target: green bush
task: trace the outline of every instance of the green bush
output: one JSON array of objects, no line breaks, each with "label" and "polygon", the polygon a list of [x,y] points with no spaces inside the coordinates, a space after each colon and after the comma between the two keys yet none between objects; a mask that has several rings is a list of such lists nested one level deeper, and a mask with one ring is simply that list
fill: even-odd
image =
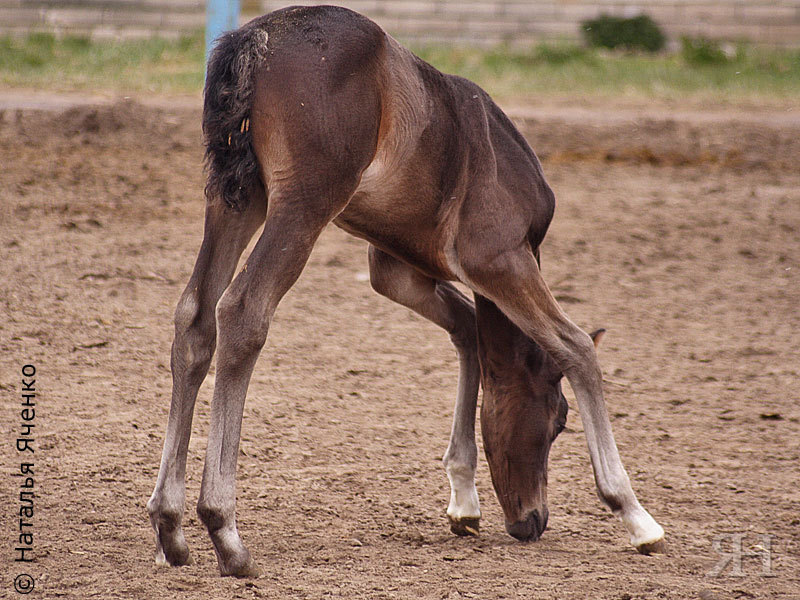
[{"label": "green bush", "polygon": [[685,36],[681,38],[681,55],[684,61],[691,65],[716,65],[728,62],[728,58],[717,41],[701,38],[693,38]]},{"label": "green bush", "polygon": [[603,14],[596,18],[582,22],[581,27],[584,38],[589,45],[594,47],[615,48],[621,47],[630,50],[645,50],[651,52],[657,52],[665,46],[666,38],[659,26],[646,14],[631,18],[617,17]]}]

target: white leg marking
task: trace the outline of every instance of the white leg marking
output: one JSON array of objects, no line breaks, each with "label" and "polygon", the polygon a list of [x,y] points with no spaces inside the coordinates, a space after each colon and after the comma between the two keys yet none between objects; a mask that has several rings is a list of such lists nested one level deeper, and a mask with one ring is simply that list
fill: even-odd
[{"label": "white leg marking", "polygon": [[481,515],[479,501],[474,479],[475,471],[470,467],[451,464],[445,466],[451,489],[451,494],[447,514],[453,521],[459,521],[466,518],[479,519]]},{"label": "white leg marking", "polygon": [[665,534],[664,530],[644,508],[637,502],[634,506],[625,510],[617,511],[617,515],[621,520],[630,534],[631,544],[637,548],[646,544],[652,544],[663,539]]}]

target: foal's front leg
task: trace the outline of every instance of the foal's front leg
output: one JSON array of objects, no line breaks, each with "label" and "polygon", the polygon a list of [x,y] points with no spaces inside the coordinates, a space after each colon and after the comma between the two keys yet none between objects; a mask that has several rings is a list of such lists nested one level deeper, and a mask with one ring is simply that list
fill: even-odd
[{"label": "foal's front leg", "polygon": [[371,246],[369,256],[371,284],[377,292],[414,311],[443,328],[449,333],[459,357],[459,370],[458,389],[450,440],[443,461],[451,487],[451,495],[447,513],[452,532],[459,535],[477,535],[479,530],[480,508],[475,482],[477,451],[475,440],[475,424],[477,397],[480,377],[476,341],[474,304],[450,284],[429,278],[410,266]]},{"label": "foal's front leg", "polygon": [[[633,490],[616,446],[603,396],[602,377],[592,339],[575,325],[560,308],[543,279],[537,262],[530,248],[525,243],[500,253],[496,247],[474,249],[470,259],[461,264],[470,284],[481,294],[489,298],[527,335],[551,355],[562,370],[576,395],[600,498],[623,522],[630,534],[631,543],[642,553],[664,552],[664,530],[640,504]],[[484,220],[478,220],[475,225],[485,232]],[[514,239],[505,232],[505,238],[497,236],[497,240]]]}]

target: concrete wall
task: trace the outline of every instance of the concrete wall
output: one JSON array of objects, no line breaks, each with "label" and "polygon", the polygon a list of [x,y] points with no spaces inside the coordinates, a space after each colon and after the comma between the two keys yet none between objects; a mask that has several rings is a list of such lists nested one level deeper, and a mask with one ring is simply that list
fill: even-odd
[{"label": "concrete wall", "polygon": [[18,33],[33,30],[65,33],[86,34],[98,37],[138,37],[156,34],[178,35],[181,31],[200,30],[205,26],[205,0],[0,0],[0,31]]},{"label": "concrete wall", "polygon": [[[561,37],[578,38],[580,22],[604,13],[622,16],[634,16],[641,13],[649,14],[673,39],[683,35],[702,36],[727,40],[745,39],[767,44],[800,46],[800,0],[642,0],[638,1],[614,0],[587,1],[583,0],[544,0],[540,1],[506,0],[402,0],[391,2],[376,0],[353,0],[342,4],[371,16],[394,35],[406,39],[422,40],[440,37],[471,43],[488,44],[500,42],[528,43],[546,38]],[[272,10],[286,4],[275,0],[261,0],[264,11]],[[300,0],[298,4],[313,3]]]},{"label": "concrete wall", "polygon": [[[602,0],[591,2],[580,0],[553,0],[533,1],[511,0],[351,0],[339,2],[373,18],[394,35],[404,40],[424,41],[428,40],[449,41],[486,45],[502,42],[525,44],[543,39],[557,37],[577,38],[579,22],[603,13],[631,16],[644,12],[650,15],[674,38],[684,34],[730,40],[742,39],[765,44],[800,46],[800,0]],[[157,34],[172,35],[204,27],[205,0],[0,0],[0,31],[20,32],[35,29],[64,33],[71,32],[103,37],[126,37]],[[244,19],[290,4],[312,4],[322,2],[267,0],[242,0]]]}]

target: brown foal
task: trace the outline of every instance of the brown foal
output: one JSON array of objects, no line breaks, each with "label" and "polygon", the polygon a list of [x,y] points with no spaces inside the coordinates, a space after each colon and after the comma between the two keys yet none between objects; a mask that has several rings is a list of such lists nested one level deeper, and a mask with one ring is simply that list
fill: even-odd
[{"label": "brown foal", "polygon": [[[639,505],[619,456],[603,400],[602,381],[592,338],[572,323],[553,298],[539,271],[538,249],[553,215],[555,200],[536,157],[518,130],[482,89],[467,80],[441,73],[405,49],[370,20],[344,8],[322,6],[286,8],[259,18],[221,37],[210,58],[206,82],[203,119],[209,173],[204,237],[192,276],[177,306],[171,360],[173,392],[160,470],[148,509],[156,534],[157,562],[184,565],[191,559],[181,526],[184,507],[186,458],[196,394],[218,345],[216,377],[205,466],[197,510],[212,539],[222,575],[253,576],[258,572],[238,533],[235,515],[235,474],[244,401],[251,374],[278,303],[299,276],[320,233],[330,221],[370,243],[369,262],[372,285],[377,292],[413,310],[447,330],[458,352],[460,373],[451,440],[443,460],[452,487],[447,516],[455,534],[477,534],[480,511],[474,480],[477,457],[474,429],[478,388],[483,384],[482,429],[493,482],[505,514],[507,532],[520,539],[538,539],[547,524],[546,486],[548,450],[565,423],[567,408],[559,383],[564,374],[575,392],[582,417],[599,496],[626,525],[633,545],[643,553],[663,550],[663,528]],[[240,255],[261,224],[265,227],[241,272],[233,278]],[[463,295],[451,282],[458,281],[474,290],[475,303]]]}]

